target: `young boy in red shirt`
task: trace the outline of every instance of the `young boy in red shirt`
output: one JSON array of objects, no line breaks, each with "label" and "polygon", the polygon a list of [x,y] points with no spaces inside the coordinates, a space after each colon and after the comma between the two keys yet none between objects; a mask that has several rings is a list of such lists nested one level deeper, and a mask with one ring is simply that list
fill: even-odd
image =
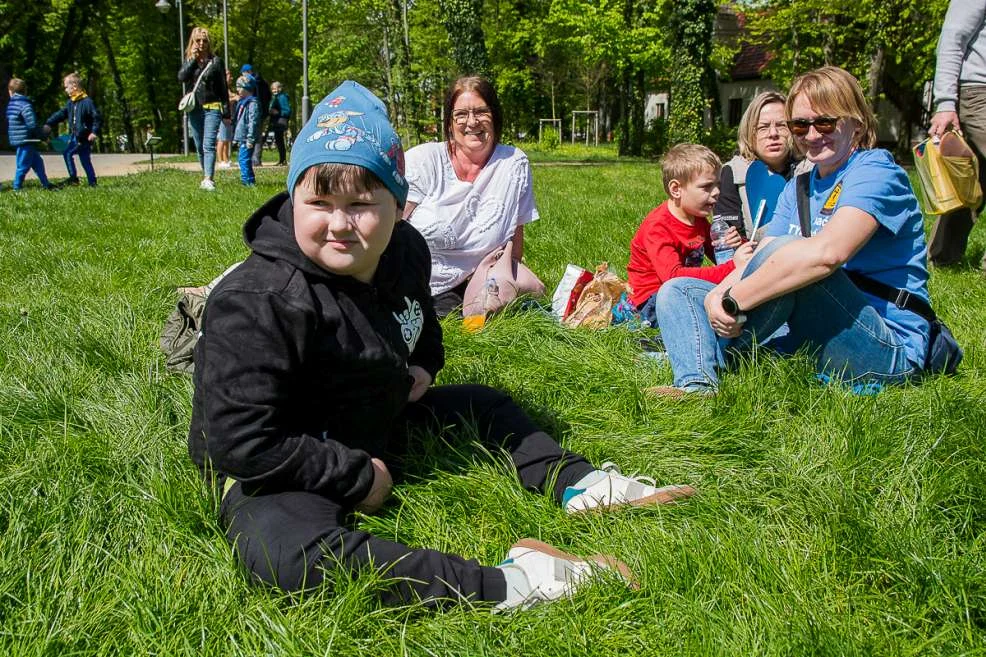
[{"label": "young boy in red shirt", "polygon": [[669,198],[646,216],[630,243],[630,260],[627,268],[629,284],[633,291],[631,301],[640,312],[642,319],[656,327],[655,296],[662,284],[671,278],[690,277],[718,283],[752,255],[752,247],[739,248],[743,240],[734,226],[728,230],[726,240],[728,245],[737,249],[734,259],[719,265],[702,266],[703,255],[714,261],[708,218],[718,199],[721,162],[717,155],[705,146],[693,144],[680,144],[671,148],[662,159],[662,181]]}]

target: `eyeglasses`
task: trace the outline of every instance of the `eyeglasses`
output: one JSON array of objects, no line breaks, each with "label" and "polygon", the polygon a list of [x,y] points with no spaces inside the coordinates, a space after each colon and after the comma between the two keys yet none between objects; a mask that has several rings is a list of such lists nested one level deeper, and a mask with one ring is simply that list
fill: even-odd
[{"label": "eyeglasses", "polygon": [[768,134],[772,128],[779,134],[783,135],[788,134],[789,131],[787,123],[783,121],[779,121],[777,122],[757,125],[756,132],[758,136],[762,136]]},{"label": "eyeglasses", "polygon": [[471,115],[478,121],[487,121],[492,119],[492,113],[489,107],[478,107],[480,108],[462,109],[456,110],[452,112],[452,117],[455,123],[459,124],[463,124],[467,122],[470,115]]},{"label": "eyeglasses", "polygon": [[819,134],[830,134],[835,131],[840,117],[835,117],[821,116],[813,119],[794,119],[786,122],[787,126],[794,135],[799,136],[806,136],[813,125]]}]

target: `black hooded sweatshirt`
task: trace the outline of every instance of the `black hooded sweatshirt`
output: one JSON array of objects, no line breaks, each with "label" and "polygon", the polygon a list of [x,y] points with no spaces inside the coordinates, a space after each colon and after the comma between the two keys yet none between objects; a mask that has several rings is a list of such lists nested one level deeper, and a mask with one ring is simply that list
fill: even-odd
[{"label": "black hooded sweatshirt", "polygon": [[243,235],[253,253],[214,288],[205,307],[202,334],[195,348],[195,388],[189,440],[189,454],[202,471],[240,480],[246,492],[310,491],[351,507],[365,498],[374,482],[370,456],[384,457],[411,388],[408,365],[419,365],[434,377],[445,363],[441,327],[434,312],[429,286],[430,258],[426,242],[410,224],[399,220],[370,285],[323,269],[302,253],[294,237],[292,203],[286,192],[271,199],[246,222]]}]

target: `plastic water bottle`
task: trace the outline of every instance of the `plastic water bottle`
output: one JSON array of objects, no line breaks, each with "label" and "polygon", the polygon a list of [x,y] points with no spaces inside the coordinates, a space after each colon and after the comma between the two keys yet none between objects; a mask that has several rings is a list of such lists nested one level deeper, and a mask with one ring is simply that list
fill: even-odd
[{"label": "plastic water bottle", "polygon": [[735,253],[735,249],[726,245],[725,236],[730,227],[726,217],[720,215],[714,217],[710,227],[710,236],[713,245],[715,261],[717,265],[721,265],[731,259]]}]

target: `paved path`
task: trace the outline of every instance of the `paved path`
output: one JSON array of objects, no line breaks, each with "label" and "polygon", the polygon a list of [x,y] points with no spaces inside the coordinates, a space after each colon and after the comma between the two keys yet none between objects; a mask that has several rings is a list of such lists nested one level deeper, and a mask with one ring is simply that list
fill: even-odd
[{"label": "paved path", "polygon": [[[97,177],[119,176],[150,171],[149,155],[145,153],[137,154],[93,154],[92,158]],[[62,155],[55,153],[42,153],[47,174],[52,180],[57,181],[67,176]],[[0,181],[12,181],[15,170],[15,155],[11,153],[0,153]],[[168,156],[155,155],[155,170],[159,167],[169,167],[192,171],[199,171],[199,165],[194,162],[159,162],[158,158]],[[28,173],[28,180],[33,179],[33,173]],[[79,169],[80,176],[84,176],[83,172]]]}]

